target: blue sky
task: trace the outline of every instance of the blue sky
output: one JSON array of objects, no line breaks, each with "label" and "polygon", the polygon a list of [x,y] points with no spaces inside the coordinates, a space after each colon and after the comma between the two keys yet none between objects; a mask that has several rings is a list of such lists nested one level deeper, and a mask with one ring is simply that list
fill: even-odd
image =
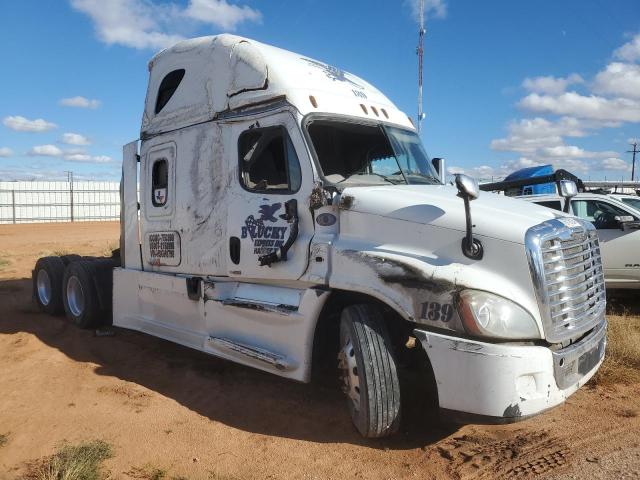
[{"label": "blue sky", "polygon": [[[122,144],[137,138],[147,81],[147,61],[157,50],[177,39],[228,31],[314,57],[362,76],[382,90],[404,111],[415,116],[417,89],[416,57],[417,27],[413,0],[300,0],[296,1],[258,0],[23,0],[16,2],[4,1],[0,21],[0,55],[3,65],[0,81],[0,179],[37,178],[63,178],[70,169],[79,178],[118,180]],[[428,12],[425,51],[425,118],[422,137],[431,156],[444,156],[451,172],[465,171],[479,177],[499,176],[523,166],[551,163],[590,179],[630,177],[629,140],[640,136],[640,3],[636,0],[548,0],[530,1],[426,0]]]}]

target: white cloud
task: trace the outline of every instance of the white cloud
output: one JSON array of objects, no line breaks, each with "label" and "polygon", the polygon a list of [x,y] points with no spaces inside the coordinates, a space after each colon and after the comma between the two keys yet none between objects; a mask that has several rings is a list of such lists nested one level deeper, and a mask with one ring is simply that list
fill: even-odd
[{"label": "white cloud", "polygon": [[183,14],[192,19],[228,30],[234,30],[237,24],[247,21],[257,22],[261,21],[261,13],[247,6],[241,6],[229,4],[226,0],[190,0],[189,4]]},{"label": "white cloud", "polygon": [[631,165],[623,160],[616,157],[608,158],[603,160],[601,164],[603,169],[607,170],[611,170],[630,171],[631,169]]},{"label": "white cloud", "polygon": [[628,62],[632,62],[640,60],[640,32],[633,37],[633,39],[619,48],[613,53],[615,57]]},{"label": "white cloud", "polygon": [[71,0],[71,5],[76,9],[88,15],[93,21],[97,36],[103,42],[110,45],[116,44],[140,49],[151,48],[156,49],[166,47],[184,38],[179,32],[188,21],[226,30],[233,30],[241,23],[247,21],[261,21],[261,12],[246,6],[231,4],[226,0],[190,0],[186,7],[176,2],[162,2],[147,0],[110,0],[108,8],[104,7],[104,0]]},{"label": "white cloud", "polygon": [[586,135],[586,130],[592,127],[590,122],[583,121],[570,117],[563,117],[556,121],[552,121],[539,117],[534,118],[527,118],[517,121],[513,121],[508,125],[509,134],[507,138],[497,139],[493,140],[490,145],[493,150],[504,151],[513,151],[523,153],[530,153],[540,148],[557,146],[563,144],[562,136],[577,137],[581,137]]},{"label": "white cloud", "polygon": [[564,115],[594,120],[616,122],[640,122],[640,101],[624,98],[616,98],[610,99],[594,95],[587,96],[572,92],[568,92],[556,96],[552,95],[542,95],[535,93],[529,94],[519,102],[519,106],[525,109],[537,112],[559,115]]},{"label": "white cloud", "polygon": [[4,118],[3,123],[6,127],[16,131],[31,132],[44,132],[56,128],[56,124],[48,122],[43,119],[29,120],[27,118],[20,116],[9,116]]},{"label": "white cloud", "polygon": [[113,161],[111,157],[103,155],[99,156],[96,156],[92,157],[92,161],[95,163],[109,163]]},{"label": "white cloud", "polygon": [[609,157],[617,155],[617,152],[611,151],[587,151],[579,147],[571,145],[559,145],[552,147],[548,147],[541,149],[536,153],[539,158],[575,158],[584,159]]},{"label": "white cloud", "polygon": [[108,163],[112,162],[112,158],[104,155],[100,156],[93,156],[86,154],[76,153],[74,154],[69,154],[64,156],[64,159],[68,161],[86,163]]},{"label": "white cloud", "polygon": [[91,142],[84,136],[80,134],[74,133],[64,133],[62,137],[62,142],[69,145],[90,145]]},{"label": "white cloud", "polygon": [[640,65],[615,62],[608,65],[605,70],[598,73],[594,80],[593,90],[597,93],[606,94],[627,98],[640,99]]},{"label": "white cloud", "polygon": [[[425,19],[432,18],[442,18],[446,17],[447,11],[447,5],[445,0],[424,0],[424,13]],[[410,0],[410,5],[414,16],[417,22],[419,18],[420,0]]]},{"label": "white cloud", "polygon": [[112,162],[111,157],[102,155],[94,156],[90,155],[79,149],[75,149],[63,150],[55,145],[48,144],[32,147],[27,154],[31,156],[41,156],[61,158],[67,161],[73,162],[90,163],[94,163],[99,164]]},{"label": "white cloud", "polygon": [[564,93],[569,85],[583,83],[584,81],[580,75],[572,74],[565,78],[549,76],[542,76],[531,78],[526,78],[523,82],[523,87],[532,92],[556,95]]},{"label": "white cloud", "polygon": [[64,98],[59,101],[59,104],[63,106],[81,108],[87,108],[94,109],[99,107],[101,103],[98,99],[89,99],[85,97],[81,96],[74,96],[76,97]]},{"label": "white cloud", "polygon": [[35,146],[29,150],[28,155],[35,156],[42,156],[59,157],[63,155],[64,153],[60,148],[54,145],[50,144]]},{"label": "white cloud", "polygon": [[0,147],[0,157],[10,157],[12,154],[13,156],[13,152],[10,148],[6,147]]}]

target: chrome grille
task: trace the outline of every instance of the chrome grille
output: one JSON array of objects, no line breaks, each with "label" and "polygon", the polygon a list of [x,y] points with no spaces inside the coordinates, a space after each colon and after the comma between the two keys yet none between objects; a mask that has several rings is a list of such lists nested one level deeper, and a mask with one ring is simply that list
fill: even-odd
[{"label": "chrome grille", "polygon": [[544,223],[529,230],[526,240],[529,258],[544,325],[546,339],[552,342],[559,342],[578,335],[592,328],[602,319],[606,303],[604,277],[598,238],[595,229],[590,223],[571,218],[562,218]]}]

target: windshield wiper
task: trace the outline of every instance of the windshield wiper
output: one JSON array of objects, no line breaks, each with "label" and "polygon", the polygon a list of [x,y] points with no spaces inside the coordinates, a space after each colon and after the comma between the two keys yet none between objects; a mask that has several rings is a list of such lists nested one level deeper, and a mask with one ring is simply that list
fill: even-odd
[{"label": "windshield wiper", "polygon": [[409,172],[405,175],[411,176],[409,177],[413,176],[421,178],[430,180],[437,184],[441,184],[441,180],[433,175],[420,173],[418,172]]},{"label": "windshield wiper", "polygon": [[338,182],[336,183],[342,183],[351,178],[355,176],[367,176],[371,175],[376,176],[382,179],[391,184],[396,185],[397,183],[391,180],[382,174],[372,172],[370,173],[355,173],[349,176]]}]

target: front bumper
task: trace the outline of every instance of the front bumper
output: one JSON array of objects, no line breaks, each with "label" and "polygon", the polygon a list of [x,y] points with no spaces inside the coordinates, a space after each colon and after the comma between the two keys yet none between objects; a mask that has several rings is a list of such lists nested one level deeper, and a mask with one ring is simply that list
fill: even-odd
[{"label": "front bumper", "polygon": [[593,330],[579,341],[563,349],[555,351],[543,346],[521,346],[505,344],[496,344],[454,337],[418,329],[414,330],[430,360],[436,380],[440,408],[498,422],[515,421],[536,414],[560,404],[591,378],[603,361],[606,342],[606,320],[603,319]]}]

